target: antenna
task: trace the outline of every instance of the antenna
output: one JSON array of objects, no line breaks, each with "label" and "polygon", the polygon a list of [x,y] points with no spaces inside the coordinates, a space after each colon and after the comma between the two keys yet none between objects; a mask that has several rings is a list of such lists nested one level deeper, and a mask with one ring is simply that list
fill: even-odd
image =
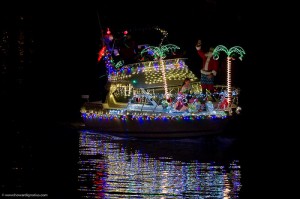
[{"label": "antenna", "polygon": [[[97,11],[97,16],[100,30],[101,34],[101,38],[104,38],[103,37],[103,30],[100,19],[98,9]],[[102,46],[104,46],[104,40],[102,39]]]}]

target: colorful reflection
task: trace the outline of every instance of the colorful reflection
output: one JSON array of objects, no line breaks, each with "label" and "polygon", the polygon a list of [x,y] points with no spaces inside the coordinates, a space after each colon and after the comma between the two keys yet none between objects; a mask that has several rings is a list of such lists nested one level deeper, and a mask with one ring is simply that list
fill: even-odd
[{"label": "colorful reflection", "polygon": [[220,165],[214,162],[183,161],[179,161],[169,157],[154,158],[146,153],[141,153],[138,148],[134,149],[131,145],[128,146],[119,138],[84,131],[80,132],[79,143],[79,173],[78,177],[79,183],[79,190],[83,198],[185,198],[237,198],[241,187],[240,178],[241,178],[239,162],[237,160],[233,161],[228,165]]}]

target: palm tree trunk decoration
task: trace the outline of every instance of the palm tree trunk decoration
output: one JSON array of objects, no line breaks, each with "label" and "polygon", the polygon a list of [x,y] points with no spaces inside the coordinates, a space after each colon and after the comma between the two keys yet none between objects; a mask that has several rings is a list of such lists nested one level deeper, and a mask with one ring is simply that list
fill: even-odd
[{"label": "palm tree trunk decoration", "polygon": [[228,49],[223,45],[219,45],[214,49],[213,54],[213,58],[215,59],[219,59],[219,54],[222,50],[223,51],[227,54],[227,91],[228,97],[227,95],[228,103],[228,107],[231,107],[232,103],[232,96],[231,73],[231,61],[235,55],[236,56],[239,55],[239,59],[242,60],[243,56],[244,56],[245,52],[243,48],[239,46],[235,46]]}]

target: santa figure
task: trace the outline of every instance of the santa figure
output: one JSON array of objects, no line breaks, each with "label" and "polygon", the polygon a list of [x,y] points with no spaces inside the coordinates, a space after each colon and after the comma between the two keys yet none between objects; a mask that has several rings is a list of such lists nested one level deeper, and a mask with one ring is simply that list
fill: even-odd
[{"label": "santa figure", "polygon": [[199,55],[202,59],[203,63],[201,71],[201,77],[200,81],[201,81],[202,92],[205,94],[206,94],[206,90],[208,90],[212,93],[214,89],[214,77],[216,76],[218,67],[218,61],[213,59],[213,52],[214,48],[210,47],[209,52],[205,53],[201,48],[201,40],[198,40],[198,42],[196,46],[197,51]]}]

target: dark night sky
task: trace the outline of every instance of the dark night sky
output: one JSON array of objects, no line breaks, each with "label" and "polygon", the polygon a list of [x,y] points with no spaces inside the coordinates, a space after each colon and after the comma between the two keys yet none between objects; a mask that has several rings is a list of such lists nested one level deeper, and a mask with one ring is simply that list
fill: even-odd
[{"label": "dark night sky", "polygon": [[[234,0],[226,2],[210,0],[203,0],[196,3],[164,5],[144,2],[140,5],[132,5],[127,2],[110,4],[117,4],[113,5],[99,3],[90,7],[84,7],[80,5],[43,7],[39,9],[23,10],[16,10],[3,15],[2,22],[7,23],[9,27],[15,25],[10,21],[22,14],[27,22],[26,28],[32,32],[35,42],[34,47],[35,57],[32,65],[26,69],[24,96],[20,96],[29,103],[28,93],[35,96],[41,107],[45,103],[50,107],[56,107],[70,115],[77,113],[81,94],[90,94],[92,98],[97,100],[103,96],[105,82],[98,79],[103,71],[96,62],[97,55],[100,45],[100,29],[110,27],[113,33],[126,29],[131,30],[142,39],[144,35],[151,35],[150,27],[158,26],[168,31],[168,41],[179,46],[183,49],[193,47],[196,39],[201,38],[206,46],[222,44],[226,46],[241,45],[246,51],[244,64],[246,69],[255,62],[255,45],[257,34],[256,28],[259,17],[253,15],[250,8],[254,5]],[[242,84],[247,87],[246,79]],[[50,108],[50,112],[55,109]]]}]

